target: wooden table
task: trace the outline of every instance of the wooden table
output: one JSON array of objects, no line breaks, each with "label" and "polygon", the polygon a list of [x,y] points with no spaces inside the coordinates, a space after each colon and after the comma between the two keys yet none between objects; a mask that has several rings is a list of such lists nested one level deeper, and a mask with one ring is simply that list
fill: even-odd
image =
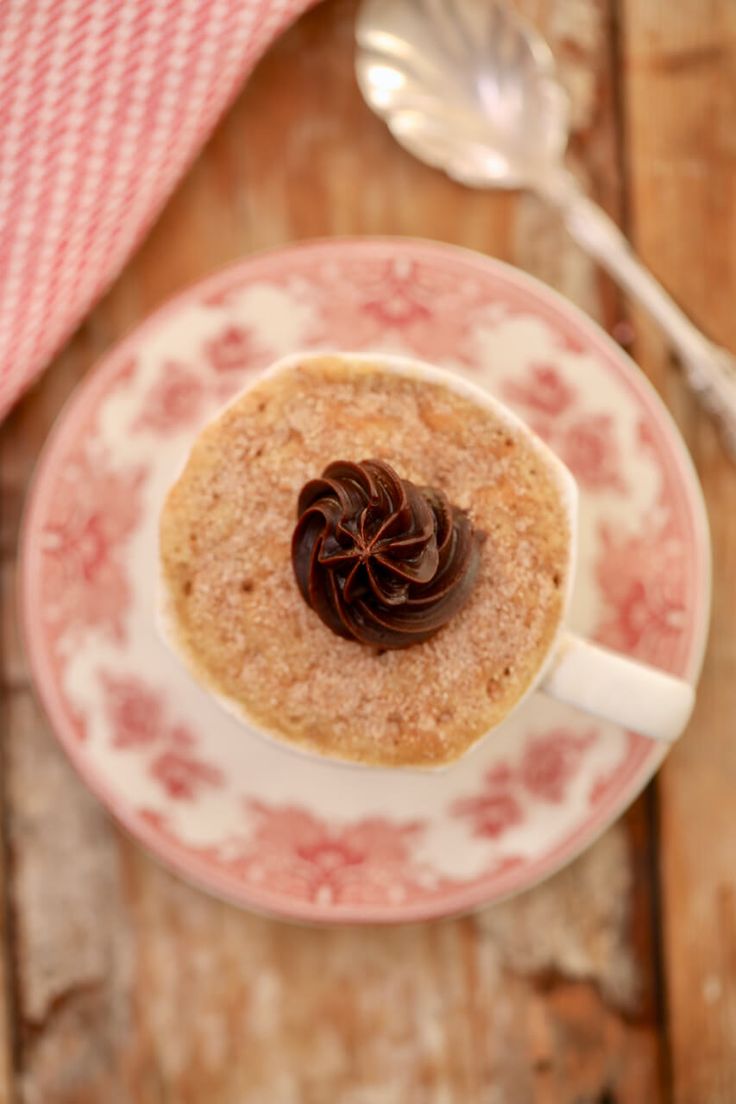
[{"label": "wooden table", "polygon": [[[130,265],[1,431],[3,671],[0,954],[0,1102],[31,1104],[456,1104],[595,1104],[734,1104],[736,1088],[736,468],[683,386],[660,333],[634,310],[570,242],[554,217],[528,197],[468,192],[411,160],[361,102],[352,74],[353,0],[327,0],[284,36],[260,66]],[[715,605],[709,651],[694,721],[653,784],[626,817],[570,868],[518,900],[463,920],[394,929],[307,930],[245,915],[202,895],[160,868],[120,833],[76,779],[33,701],[14,619],[14,562],[21,509],[34,460],[64,398],[104,351],[170,294],[202,274],[253,250],[308,236],[373,232],[416,234],[459,243],[514,262],[559,288],[619,336],[634,336],[633,352],[672,410],[692,450],[708,499],[715,549]],[[574,105],[573,168],[626,229],[649,264],[712,336],[736,349],[736,4],[728,0],[527,0],[522,6],[552,42]]]}]

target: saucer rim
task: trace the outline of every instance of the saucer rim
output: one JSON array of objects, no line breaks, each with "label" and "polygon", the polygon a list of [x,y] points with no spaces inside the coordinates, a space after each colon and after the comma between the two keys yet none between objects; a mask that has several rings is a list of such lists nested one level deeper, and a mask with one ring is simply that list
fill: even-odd
[{"label": "saucer rim", "polygon": [[707,514],[700,482],[689,452],[672,415],[643,371],[597,322],[555,289],[515,266],[466,247],[411,236],[385,235],[314,238],[258,251],[208,273],[169,296],[143,320],[99,357],[59,410],[34,467],[20,525],[17,585],[18,620],[35,700],[40,704],[49,726],[85,785],[128,834],[158,862],[212,895],[247,910],[283,920],[323,925],[414,922],[458,915],[495,904],[544,881],[585,851],[636,799],[664,760],[670,745],[652,743],[651,753],[636,765],[631,777],[622,780],[613,796],[599,804],[583,828],[577,826],[552,850],[503,876],[491,874],[495,887],[491,895],[482,883],[448,891],[443,897],[421,902],[367,907],[296,900],[290,909],[282,896],[236,884],[218,871],[177,844],[166,840],[120,799],[92,765],[69,727],[46,668],[42,631],[33,624],[33,584],[31,532],[40,507],[44,482],[69,421],[105,389],[109,365],[114,365],[140,345],[168,314],[182,310],[195,295],[199,297],[255,263],[302,253],[385,252],[390,246],[442,260],[461,260],[526,291],[583,330],[593,349],[597,346],[621,365],[620,379],[640,399],[649,417],[659,421],[678,469],[678,483],[686,500],[693,529],[695,564],[703,599],[693,610],[691,640],[679,674],[696,686],[703,663],[711,615],[712,589],[712,550]]}]

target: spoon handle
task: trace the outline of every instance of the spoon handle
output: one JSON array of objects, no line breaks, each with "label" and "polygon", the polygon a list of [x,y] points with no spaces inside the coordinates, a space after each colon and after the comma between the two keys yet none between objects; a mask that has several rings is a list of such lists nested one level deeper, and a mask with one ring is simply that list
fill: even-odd
[{"label": "spoon handle", "polygon": [[668,335],[682,362],[689,385],[704,406],[719,419],[729,448],[736,454],[736,356],[707,339],[636,256],[624,235],[611,218],[582,192],[570,173],[563,171],[541,182],[536,188],[537,194],[559,210],[572,237],[606,269],[619,285],[643,304]]}]

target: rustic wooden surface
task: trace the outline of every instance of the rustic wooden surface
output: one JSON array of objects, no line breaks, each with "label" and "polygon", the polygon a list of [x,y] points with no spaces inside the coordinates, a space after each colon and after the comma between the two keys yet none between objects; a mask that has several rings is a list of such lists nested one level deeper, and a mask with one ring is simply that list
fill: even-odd
[{"label": "rustic wooden surface", "polygon": [[[632,309],[568,239],[553,217],[529,198],[467,192],[402,153],[360,101],[352,75],[353,0],[327,0],[284,36],[259,67],[134,260],[1,431],[2,666],[0,872],[0,1104],[526,1104],[732,1104],[736,1099],[736,632],[736,469],[682,386],[659,333]],[[532,893],[472,918],[398,929],[308,930],[243,915],[192,890],[155,864],[117,830],[72,773],[33,701],[14,620],[14,559],[21,508],[34,460],[63,400],[103,351],[168,295],[202,274],[252,250],[307,236],[376,232],[417,234],[452,241],[507,259],[551,282],[618,334],[633,321],[637,356],[671,407],[693,451],[708,498],[714,535],[716,599],[709,654],[695,720],[656,782],[623,820],[572,866]],[[712,334],[736,349],[736,6],[729,0],[526,0],[520,5],[550,38],[575,105],[571,164],[602,203],[627,227],[646,259]]]},{"label": "rustic wooden surface", "polygon": [[[709,421],[696,414],[671,366],[661,336],[641,318],[636,320],[639,356],[668,399],[688,440],[706,493],[714,547],[714,601],[710,646],[691,734],[671,755],[659,780],[661,900],[669,1056],[676,1101],[686,1103],[736,1101],[736,792],[736,467],[726,461]],[[645,259],[708,331],[722,343],[736,350],[736,125],[736,5],[726,0],[705,5],[699,0],[626,0],[624,26],[630,211],[633,235]]]}]

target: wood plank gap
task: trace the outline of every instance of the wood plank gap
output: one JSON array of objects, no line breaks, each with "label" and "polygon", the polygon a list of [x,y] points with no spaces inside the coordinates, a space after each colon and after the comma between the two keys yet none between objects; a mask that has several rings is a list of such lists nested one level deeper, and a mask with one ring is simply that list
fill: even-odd
[{"label": "wood plank gap", "polygon": [[620,183],[618,202],[618,217],[619,225],[628,236],[631,229],[631,209],[629,189],[629,154],[625,104],[625,53],[622,22],[624,17],[620,5],[620,0],[608,0],[607,18],[608,30],[607,38],[609,53],[609,64],[611,74],[613,129]]},{"label": "wood plank gap", "polygon": [[[654,1010],[660,1053],[660,1089],[663,1100],[673,1100],[673,1072],[671,1048],[672,1042],[668,1028],[666,963],[663,930],[664,910],[663,891],[659,858],[661,845],[659,814],[659,781],[656,775],[642,796],[647,844],[644,860],[650,891],[649,921],[652,956],[651,966]],[[614,136],[620,178],[618,224],[630,240],[632,232],[632,209],[630,189],[630,159],[626,107],[626,57],[624,31],[625,14],[620,0],[608,0],[608,37],[613,107]],[[628,301],[622,296],[622,318],[631,322],[631,311]]]},{"label": "wood plank gap", "polygon": [[664,936],[664,912],[665,906],[661,874],[660,854],[661,846],[659,781],[656,777],[643,796],[648,838],[650,842],[646,856],[651,888],[651,943],[653,955],[652,965],[656,1023],[660,1046],[660,1059],[661,1093],[664,1101],[674,1100],[674,1088],[671,1034],[669,1030],[668,993]]}]

